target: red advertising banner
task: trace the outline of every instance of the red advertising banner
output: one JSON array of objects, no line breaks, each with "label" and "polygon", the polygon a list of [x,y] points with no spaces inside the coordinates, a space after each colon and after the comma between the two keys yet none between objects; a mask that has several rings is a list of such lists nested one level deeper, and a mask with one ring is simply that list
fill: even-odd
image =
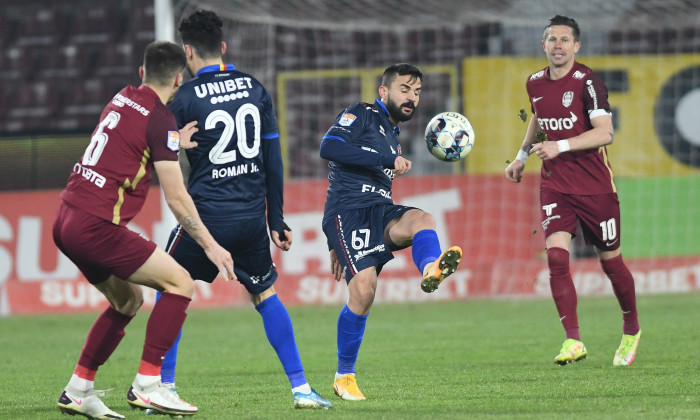
[{"label": "red advertising banner", "polygon": [[[435,217],[441,246],[460,245],[464,251],[464,258],[460,268],[434,293],[428,295],[419,289],[420,276],[412,261],[410,250],[401,251],[382,269],[375,302],[398,302],[522,296],[549,296],[548,272],[544,255],[538,208],[538,185],[536,176],[525,177],[520,185],[504,182],[500,175],[403,177],[395,182],[394,202],[423,208]],[[59,199],[59,191],[0,194],[0,315],[97,311],[103,309],[107,303],[100,293],[85,280],[75,266],[57,250],[51,237],[51,229]],[[285,220],[293,229],[293,245],[291,251],[283,252],[272,246],[273,258],[280,274],[275,289],[287,305],[340,304],[347,299],[346,284],[334,282],[330,275],[328,252],[321,224],[327,180],[289,181],[285,187]],[[626,260],[635,277],[638,293],[662,293],[700,290],[700,257]],[[128,226],[164,246],[175,222],[157,188],[153,188],[142,211]],[[236,282],[227,283],[219,279],[212,284],[197,281],[192,307],[215,307],[250,304],[246,290]],[[574,281],[580,296],[613,294],[597,259],[574,259],[571,264]],[[147,307],[153,304],[156,293],[148,288],[145,293]]]}]

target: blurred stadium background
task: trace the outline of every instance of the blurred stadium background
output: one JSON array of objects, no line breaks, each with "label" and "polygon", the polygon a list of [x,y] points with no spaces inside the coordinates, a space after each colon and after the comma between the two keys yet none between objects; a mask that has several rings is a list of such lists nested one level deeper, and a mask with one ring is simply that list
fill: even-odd
[{"label": "blurred stadium background", "polygon": [[[275,257],[285,282],[280,294],[297,305],[343,301],[344,289],[330,280],[320,225],[328,165],[318,155],[319,141],[339,111],[360,100],[373,101],[383,68],[395,62],[412,62],[425,72],[424,89],[416,117],[402,126],[402,147],[415,166],[411,176],[396,181],[395,201],[424,207],[439,217],[441,242],[460,244],[466,251],[465,261],[452,282],[434,295],[424,295],[417,289],[409,255],[400,253],[386,269],[378,299],[386,301],[549,295],[538,212],[538,162],[530,161],[522,185],[509,185],[502,174],[508,160],[514,157],[526,129],[518,112],[531,112],[524,87],[527,76],[547,65],[539,44],[545,23],[554,13],[572,16],[583,30],[579,60],[593,68],[608,84],[617,135],[609,150],[622,204],[623,253],[636,275],[639,293],[694,291],[700,289],[700,74],[700,2],[696,0],[592,0],[585,2],[529,0],[359,1],[329,0],[114,0],[3,0],[0,10],[0,147],[0,314],[94,310],[105,305],[54,247],[49,234],[59,189],[64,186],[73,164],[82,154],[105,103],[126,84],[136,84],[144,46],[155,38],[174,40],[179,17],[197,8],[213,9],[225,19],[226,61],[262,80],[275,100],[287,175],[286,215],[296,233],[293,251]],[[476,146],[465,161],[453,164],[438,162],[427,152],[422,137],[424,126],[434,113],[452,109],[468,115],[476,130]],[[612,293],[589,247],[574,241],[574,278],[583,295]],[[131,226],[163,244],[173,223],[154,192],[143,215]],[[201,285],[197,298],[200,306],[244,305],[248,298],[216,283],[213,290]]]}]

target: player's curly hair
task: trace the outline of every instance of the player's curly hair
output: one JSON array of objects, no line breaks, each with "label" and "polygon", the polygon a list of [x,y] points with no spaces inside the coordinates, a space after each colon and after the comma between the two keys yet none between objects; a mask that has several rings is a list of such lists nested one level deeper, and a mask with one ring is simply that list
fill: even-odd
[{"label": "player's curly hair", "polygon": [[572,18],[566,16],[560,15],[556,15],[550,18],[545,28],[544,33],[543,39],[545,38],[548,30],[551,26],[566,26],[571,27],[574,38],[574,42],[578,42],[580,35],[580,30],[577,22]]},{"label": "player's curly hair", "polygon": [[419,68],[413,65],[405,63],[398,63],[392,65],[385,69],[382,79],[381,85],[384,86],[389,87],[396,78],[398,76],[411,75],[410,82],[417,80],[422,80],[423,75]]},{"label": "player's curly hair", "polygon": [[223,23],[219,16],[214,12],[205,10],[197,10],[187,16],[182,18],[178,28],[183,44],[192,46],[199,56],[199,57],[205,59],[221,57],[222,29]]}]

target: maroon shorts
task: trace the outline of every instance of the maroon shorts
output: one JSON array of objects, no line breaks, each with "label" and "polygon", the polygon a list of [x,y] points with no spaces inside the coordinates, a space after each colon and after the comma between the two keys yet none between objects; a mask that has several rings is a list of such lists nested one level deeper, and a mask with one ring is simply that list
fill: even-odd
[{"label": "maroon shorts", "polygon": [[569,195],[546,189],[542,189],[540,193],[542,225],[545,237],[560,231],[568,232],[574,237],[577,229],[577,223],[580,223],[586,244],[592,244],[597,248],[604,251],[611,251],[620,247],[620,210],[619,201],[616,193],[612,193],[600,195]]},{"label": "maroon shorts", "polygon": [[57,212],[57,216],[53,226],[53,235],[54,241],[60,250],[76,265],[91,284],[97,284],[106,280],[112,275],[125,279],[129,278],[135,271],[143,265],[156,249],[156,244],[124,226],[117,225],[73,207],[62,202]]}]

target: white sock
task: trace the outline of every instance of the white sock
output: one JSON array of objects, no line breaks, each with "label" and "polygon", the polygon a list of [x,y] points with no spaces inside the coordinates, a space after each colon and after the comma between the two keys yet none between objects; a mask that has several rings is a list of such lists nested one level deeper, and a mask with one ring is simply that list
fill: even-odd
[{"label": "white sock", "polygon": [[354,375],[354,373],[347,373],[341,374],[337,372],[335,374],[335,379],[338,379],[348,375]]},{"label": "white sock", "polygon": [[292,388],[292,392],[293,394],[299,392],[304,393],[302,394],[307,394],[311,393],[311,388],[309,384],[307,383],[303,384],[303,385]]},{"label": "white sock", "polygon": [[81,378],[75,374],[73,374],[66,388],[70,387],[69,391],[72,394],[81,394],[75,396],[84,397],[91,391],[94,390],[94,381]]},{"label": "white sock", "polygon": [[154,385],[159,382],[161,378],[160,375],[154,376],[145,375],[138,373],[137,374],[135,380],[135,382],[139,387],[144,388]]}]

